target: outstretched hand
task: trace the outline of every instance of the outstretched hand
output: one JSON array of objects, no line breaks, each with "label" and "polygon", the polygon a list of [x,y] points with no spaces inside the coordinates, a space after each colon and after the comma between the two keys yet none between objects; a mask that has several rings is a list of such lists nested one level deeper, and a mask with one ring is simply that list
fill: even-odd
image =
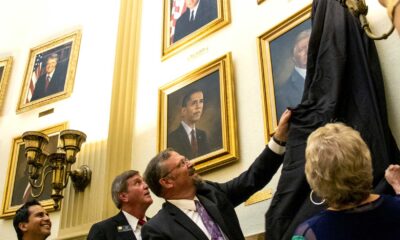
[{"label": "outstretched hand", "polygon": [[398,165],[391,165],[386,169],[385,173],[385,177],[387,181],[393,188],[396,193],[396,194],[400,194],[400,166]]},{"label": "outstretched hand", "polygon": [[291,115],[291,111],[287,109],[283,112],[283,113],[280,119],[276,130],[274,136],[277,140],[284,142],[286,142],[288,137],[289,126],[289,122]]}]

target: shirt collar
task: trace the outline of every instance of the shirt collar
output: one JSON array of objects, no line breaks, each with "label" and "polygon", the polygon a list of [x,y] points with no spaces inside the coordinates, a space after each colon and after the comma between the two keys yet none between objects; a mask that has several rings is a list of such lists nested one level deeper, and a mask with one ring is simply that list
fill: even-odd
[{"label": "shirt collar", "polygon": [[194,8],[191,10],[189,10],[193,12],[191,13],[194,14],[194,19],[196,16],[197,10],[201,0],[199,0]]},{"label": "shirt collar", "polygon": [[184,199],[174,199],[166,200],[169,202],[174,205],[180,209],[192,211],[196,211],[196,207],[194,201],[199,199],[196,197],[192,200]]},{"label": "shirt collar", "polygon": [[300,68],[295,66],[295,70],[303,77],[304,80],[306,76],[306,69],[304,68]]},{"label": "shirt collar", "polygon": [[54,71],[50,72],[52,73],[46,74],[46,76],[50,76],[50,80],[54,74]]},{"label": "shirt collar", "polygon": [[[134,216],[123,210],[122,211],[122,212],[126,218],[128,222],[132,229],[136,229],[139,219]],[[146,216],[144,220],[148,220],[146,218]]]},{"label": "shirt collar", "polygon": [[[185,130],[188,136],[189,134],[190,136],[192,129],[190,126],[189,126],[183,121],[181,121],[181,123]],[[195,127],[193,129],[196,130]]]}]

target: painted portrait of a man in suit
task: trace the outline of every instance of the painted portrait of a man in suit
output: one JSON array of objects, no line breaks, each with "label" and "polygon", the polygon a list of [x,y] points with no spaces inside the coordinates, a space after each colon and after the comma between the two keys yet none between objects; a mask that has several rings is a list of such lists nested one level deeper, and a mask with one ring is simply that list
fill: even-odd
[{"label": "painted portrait of a man in suit", "polygon": [[35,56],[34,61],[32,72],[32,76],[28,83],[29,85],[28,90],[26,94],[26,102],[32,102],[60,93],[64,92],[66,89],[66,82],[68,69],[68,65],[70,60],[72,48],[72,41],[39,53]]},{"label": "painted portrait of a man in suit", "polygon": [[180,14],[182,14],[176,21],[175,28],[173,36],[173,42],[176,42],[194,32],[212,21],[218,17],[218,5],[217,0],[185,0],[184,11]]},{"label": "painted portrait of a man in suit", "polygon": [[168,127],[167,147],[171,147],[175,150],[189,159],[193,159],[221,148],[222,147],[221,108],[221,104],[219,98],[219,71],[215,71],[201,79],[179,90],[168,97],[169,104],[168,109]]},{"label": "painted portrait of a man in suit", "polygon": [[[16,165],[16,169],[14,181],[14,186],[12,190],[11,205],[12,206],[23,204],[27,201],[32,200],[31,192],[35,193],[39,190],[33,190],[29,184],[28,174],[27,163],[24,152],[25,146],[22,140],[18,145],[18,156],[16,156],[17,161]],[[42,195],[36,199],[40,201],[42,200],[46,200],[51,198],[51,180],[52,180],[51,176],[48,176],[45,181],[45,186]],[[47,146],[47,151],[51,152],[55,152],[57,147],[58,135],[54,135],[49,137],[49,143]]]},{"label": "painted portrait of a man in suit", "polygon": [[273,76],[277,119],[279,119],[283,112],[288,108],[293,108],[300,104],[302,98],[306,73],[307,62],[308,44],[311,32],[310,20],[307,20],[276,39],[270,43],[272,67],[272,72]]},{"label": "painted portrait of a man in suit", "polygon": [[64,89],[66,77],[66,68],[64,64],[59,62],[60,58],[57,53],[53,53],[49,55],[44,63],[45,63],[44,73],[42,73],[36,82],[30,101],[34,101],[63,91]]}]

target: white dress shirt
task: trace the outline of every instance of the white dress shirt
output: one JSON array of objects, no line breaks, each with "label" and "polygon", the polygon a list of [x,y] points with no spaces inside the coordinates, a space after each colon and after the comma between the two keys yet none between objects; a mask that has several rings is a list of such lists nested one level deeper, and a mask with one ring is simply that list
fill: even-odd
[{"label": "white dress shirt", "polygon": [[[183,199],[175,200],[166,200],[169,202],[174,205],[178,208],[190,218],[204,233],[207,237],[209,239],[211,239],[211,236],[204,224],[200,216],[196,210],[196,207],[194,201],[199,199],[195,196],[194,200]],[[225,235],[221,229],[220,229],[222,234],[224,235],[224,240],[229,240],[228,239]]]},{"label": "white dress shirt", "polygon": [[[123,213],[132,229],[135,236],[137,240],[142,240],[141,233],[141,228],[142,226],[138,224],[139,219],[132,215],[122,210]],[[147,220],[146,217],[144,220],[148,221]]]}]

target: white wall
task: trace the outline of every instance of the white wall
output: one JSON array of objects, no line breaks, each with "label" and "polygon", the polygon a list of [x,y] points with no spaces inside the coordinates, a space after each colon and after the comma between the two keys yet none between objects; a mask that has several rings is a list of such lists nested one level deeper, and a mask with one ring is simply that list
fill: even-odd
[{"label": "white wall", "polygon": [[[0,183],[5,183],[12,138],[18,136],[27,130],[44,128],[68,120],[71,128],[79,129],[87,133],[89,142],[107,138],[109,106],[111,90],[119,1],[37,0],[18,0],[12,1],[0,0],[0,20],[2,27],[0,42],[0,57],[11,55],[15,58],[3,110],[0,116]],[[308,0],[268,0],[258,6],[255,0],[231,0],[231,23],[197,43],[162,62],[160,57],[161,53],[162,1],[153,1],[143,0],[143,13],[139,68],[139,77],[136,101],[132,167],[143,172],[147,163],[156,153],[156,149],[158,98],[157,93],[159,87],[174,80],[188,72],[228,52],[232,52],[236,90],[237,114],[240,161],[203,176],[209,180],[226,181],[245,170],[264,147],[263,118],[261,99],[259,68],[255,38],[312,2]],[[76,29],[82,29],[82,38],[74,89],[71,97],[56,103],[17,115],[15,112],[28,59],[29,49]],[[390,123],[396,139],[400,142],[400,109],[395,107],[399,100],[400,85],[398,79],[400,68],[396,67],[400,61],[400,41],[398,35],[392,35],[389,40],[377,42],[385,80]],[[249,235],[264,231],[264,215],[271,201],[265,201],[245,207],[241,205],[237,209],[244,235]],[[371,25],[374,27],[388,24],[386,13],[378,4],[376,0],[368,0]],[[16,239],[11,221],[0,219],[0,239]],[[59,220],[59,212],[54,212],[50,214],[53,222],[53,231],[51,239],[57,235]],[[158,199],[150,208],[149,215],[154,215],[161,206],[162,201]],[[55,113],[38,119],[38,113],[54,106]],[[267,187],[275,189],[279,173]],[[0,184],[0,195],[4,193],[4,184]],[[196,57],[190,56],[200,51],[204,52]]]},{"label": "white wall", "polygon": [[[89,0],[85,1],[73,0],[20,0],[12,1],[0,0],[0,20],[2,27],[0,42],[0,57],[12,56],[14,61],[3,109],[0,115],[0,184],[0,198],[3,202],[4,186],[13,138],[20,136],[25,130],[39,130],[63,122],[68,121],[70,128],[83,131],[88,135],[87,142],[95,141],[107,138],[113,72],[119,9],[119,1],[99,1]],[[75,84],[71,97],[21,114],[16,114],[16,109],[28,61],[29,49],[71,32],[80,28],[82,32],[82,39],[75,79]],[[8,240],[16,238],[11,220],[0,219],[0,239]],[[53,223],[51,240],[57,236],[59,225],[59,212],[52,212],[50,215]],[[39,118],[38,113],[53,107],[55,113]]]}]

